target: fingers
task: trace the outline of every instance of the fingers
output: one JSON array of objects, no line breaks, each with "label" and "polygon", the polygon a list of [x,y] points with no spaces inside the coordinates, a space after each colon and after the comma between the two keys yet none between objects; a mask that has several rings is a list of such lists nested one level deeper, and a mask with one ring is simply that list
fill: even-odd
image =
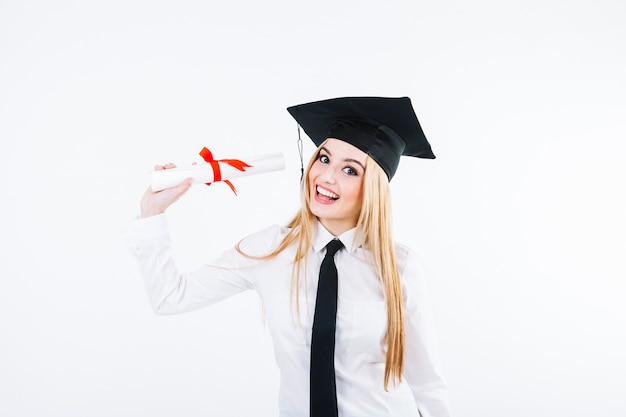
[{"label": "fingers", "polygon": [[183,194],[190,189],[192,185],[194,180],[193,178],[188,178],[184,180],[177,186],[173,189],[177,189],[179,193]]},{"label": "fingers", "polygon": [[156,165],[154,166],[154,170],[162,170],[167,169],[176,168],[176,165],[172,163],[167,163],[164,165]]}]

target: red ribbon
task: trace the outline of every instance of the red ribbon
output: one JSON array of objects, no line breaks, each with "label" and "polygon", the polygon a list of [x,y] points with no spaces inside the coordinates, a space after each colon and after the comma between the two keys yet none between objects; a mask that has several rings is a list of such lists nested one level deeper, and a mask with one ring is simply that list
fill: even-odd
[{"label": "red ribbon", "polygon": [[[214,182],[222,181],[221,176],[221,172],[219,164],[220,162],[225,163],[243,172],[244,172],[246,168],[252,167],[252,166],[242,161],[235,159],[228,159],[214,160],[213,156],[210,150],[205,147],[199,153],[206,162],[210,164],[213,170],[214,176]],[[237,196],[237,192],[233,184],[229,180],[223,180],[231,189]],[[211,183],[206,183],[206,185],[211,185]]]}]

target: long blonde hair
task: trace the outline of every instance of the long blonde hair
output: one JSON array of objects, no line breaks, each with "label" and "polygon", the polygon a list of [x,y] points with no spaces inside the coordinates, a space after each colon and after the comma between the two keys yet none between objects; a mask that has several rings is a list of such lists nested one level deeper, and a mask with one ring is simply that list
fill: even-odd
[{"label": "long blonde hair", "polygon": [[[387,329],[385,337],[386,349],[386,362],[384,378],[384,387],[386,391],[391,379],[395,385],[401,381],[404,362],[405,333],[404,328],[403,299],[399,273],[396,262],[392,236],[390,192],[386,174],[374,160],[367,156],[366,168],[363,179],[363,201],[356,227],[358,232],[363,238],[363,245],[368,248],[373,258],[375,272],[381,281],[385,297],[387,314]],[[287,225],[289,231],[275,250],[265,255],[257,257],[245,254],[237,244],[237,251],[246,256],[258,259],[271,259],[293,244],[297,246],[292,269],[292,302],[295,298],[295,311],[299,312],[300,272],[311,246],[317,219],[310,210],[309,199],[310,184],[308,174],[318,155],[323,143],[317,150],[307,165],[301,185],[301,208]]]}]

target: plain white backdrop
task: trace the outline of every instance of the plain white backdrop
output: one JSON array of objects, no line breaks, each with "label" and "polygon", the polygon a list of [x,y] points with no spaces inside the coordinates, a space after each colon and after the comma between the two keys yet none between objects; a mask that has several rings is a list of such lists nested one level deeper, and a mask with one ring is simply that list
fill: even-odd
[{"label": "plain white backdrop", "polygon": [[[626,77],[626,3],[617,0],[431,1],[235,1],[231,2],[126,0],[92,1],[0,0],[0,229],[2,233],[0,304],[0,416],[275,416],[278,375],[257,295],[243,294],[210,308],[179,316],[158,317],[150,310],[135,262],[122,242],[122,232],[135,215],[153,165],[170,161],[181,165],[198,161],[201,147],[210,147],[217,159],[283,151],[288,164],[284,171],[234,181],[240,193],[236,198],[224,184],[196,187],[167,213],[181,266],[195,269],[249,233],[274,223],[285,223],[298,207],[299,168],[296,126],[285,107],[313,100],[352,95],[410,96],[437,160],[404,159],[392,184],[396,239],[417,249],[430,280],[442,358],[456,416],[483,417],[626,416],[626,215]],[[314,149],[304,137],[307,158]]]}]

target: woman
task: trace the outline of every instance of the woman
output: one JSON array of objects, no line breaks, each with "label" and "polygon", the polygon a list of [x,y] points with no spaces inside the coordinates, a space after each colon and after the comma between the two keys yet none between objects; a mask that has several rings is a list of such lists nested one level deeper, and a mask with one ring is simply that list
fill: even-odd
[{"label": "woman", "polygon": [[[401,416],[445,417],[450,415],[446,388],[439,371],[424,278],[415,255],[406,246],[392,242],[388,183],[396,171],[401,155],[434,158],[408,98],[351,97],[320,101],[292,107],[287,109],[318,147],[307,167],[302,182],[302,208],[286,227],[274,226],[248,236],[213,262],[191,273],[179,273],[173,260],[164,214],[165,210],[190,188],[191,178],[176,187],[155,193],[148,189],[141,200],[141,218],[133,226],[134,237],[131,246],[137,256],[154,310],[162,314],[173,314],[201,308],[247,289],[255,289],[263,301],[281,375],[279,406],[281,416]],[[155,169],[167,169],[174,166],[169,164]]]}]

